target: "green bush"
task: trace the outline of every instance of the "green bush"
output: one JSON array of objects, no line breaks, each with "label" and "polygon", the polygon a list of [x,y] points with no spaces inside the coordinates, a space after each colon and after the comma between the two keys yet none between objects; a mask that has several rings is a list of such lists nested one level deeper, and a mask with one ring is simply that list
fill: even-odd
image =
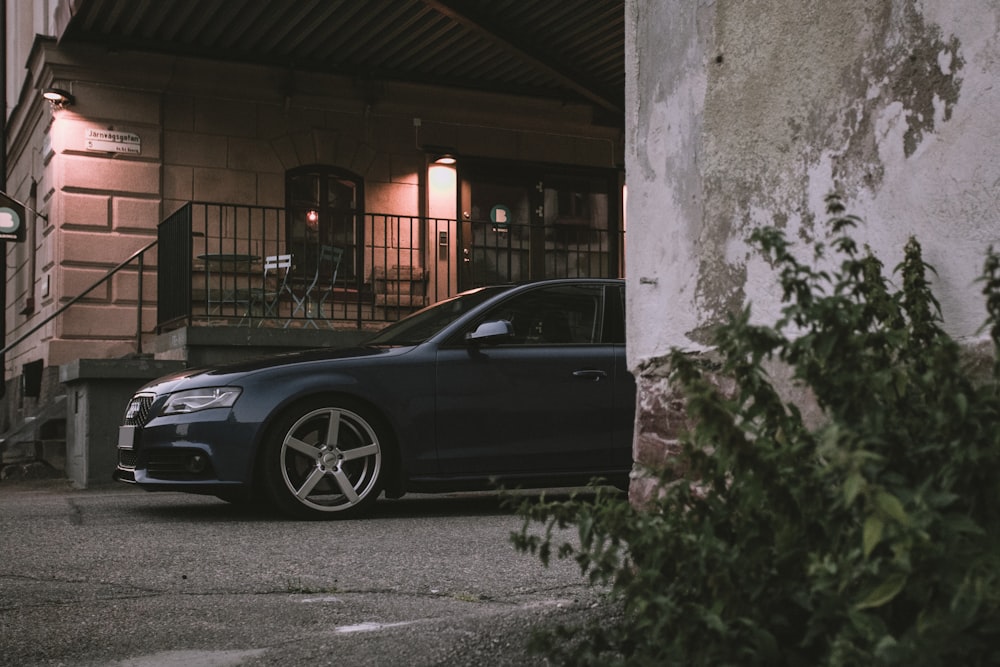
[{"label": "green bush", "polygon": [[[815,263],[836,267],[828,273],[796,260],[784,235],[773,227],[758,231],[751,239],[775,266],[785,298],[781,318],[772,326],[751,325],[749,308],[718,328],[712,355],[692,355],[676,349],[669,356],[672,386],[683,391],[692,428],[683,437],[680,457],[661,476],[662,493],[650,506],[637,510],[620,496],[601,493],[592,501],[544,502],[522,506],[523,528],[511,537],[518,549],[537,553],[546,564],[551,555],[575,559],[591,582],[608,584],[622,614],[588,628],[563,628],[535,637],[536,647],[567,664],[704,665],[1000,665],[1000,364],[986,381],[974,382],[963,369],[958,344],[944,332],[918,242],[910,239],[897,272],[902,287],[893,290],[878,259],[850,237],[859,219],[846,214],[838,197],[829,197],[829,243],[814,243]],[[798,386],[808,389],[821,413],[820,426],[807,424],[797,406],[779,395],[766,369],[786,364]],[[990,248],[982,281],[993,344],[1000,347],[1000,258]],[[555,539],[554,527],[576,526],[579,543]]]}]

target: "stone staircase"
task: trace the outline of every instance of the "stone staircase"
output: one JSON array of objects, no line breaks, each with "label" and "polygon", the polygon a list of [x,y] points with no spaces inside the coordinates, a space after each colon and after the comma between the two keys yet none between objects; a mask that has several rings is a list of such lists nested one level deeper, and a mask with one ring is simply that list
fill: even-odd
[{"label": "stone staircase", "polygon": [[41,479],[65,477],[66,465],[66,394],[61,394],[52,398],[49,403],[41,407],[32,415],[26,417],[19,423],[13,426],[0,436],[0,480],[27,479]]}]

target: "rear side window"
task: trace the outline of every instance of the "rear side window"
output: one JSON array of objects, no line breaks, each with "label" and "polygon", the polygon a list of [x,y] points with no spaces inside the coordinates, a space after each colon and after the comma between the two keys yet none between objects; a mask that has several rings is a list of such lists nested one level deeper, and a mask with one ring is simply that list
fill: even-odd
[{"label": "rear side window", "polygon": [[604,331],[603,340],[607,343],[624,345],[626,341],[625,294],[625,285],[613,285],[607,287],[604,314]]}]

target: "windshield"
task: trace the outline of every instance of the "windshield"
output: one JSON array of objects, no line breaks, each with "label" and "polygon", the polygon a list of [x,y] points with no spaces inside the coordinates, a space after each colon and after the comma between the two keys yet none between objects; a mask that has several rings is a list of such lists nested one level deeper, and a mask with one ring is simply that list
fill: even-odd
[{"label": "windshield", "polygon": [[475,289],[437,303],[419,311],[387,327],[366,342],[367,345],[382,346],[405,346],[416,345],[423,342],[460,317],[493,296],[510,288],[510,286],[493,286]]}]

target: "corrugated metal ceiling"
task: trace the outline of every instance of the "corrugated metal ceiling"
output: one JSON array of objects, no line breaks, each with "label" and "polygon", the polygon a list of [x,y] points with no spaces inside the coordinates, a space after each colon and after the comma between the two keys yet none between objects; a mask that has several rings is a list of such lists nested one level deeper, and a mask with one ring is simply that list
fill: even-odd
[{"label": "corrugated metal ceiling", "polygon": [[260,63],[381,80],[401,80],[560,99],[593,104],[609,123],[624,125],[624,0],[63,0],[60,8],[63,18],[62,41],[97,41],[114,48],[159,51],[218,59]]}]

